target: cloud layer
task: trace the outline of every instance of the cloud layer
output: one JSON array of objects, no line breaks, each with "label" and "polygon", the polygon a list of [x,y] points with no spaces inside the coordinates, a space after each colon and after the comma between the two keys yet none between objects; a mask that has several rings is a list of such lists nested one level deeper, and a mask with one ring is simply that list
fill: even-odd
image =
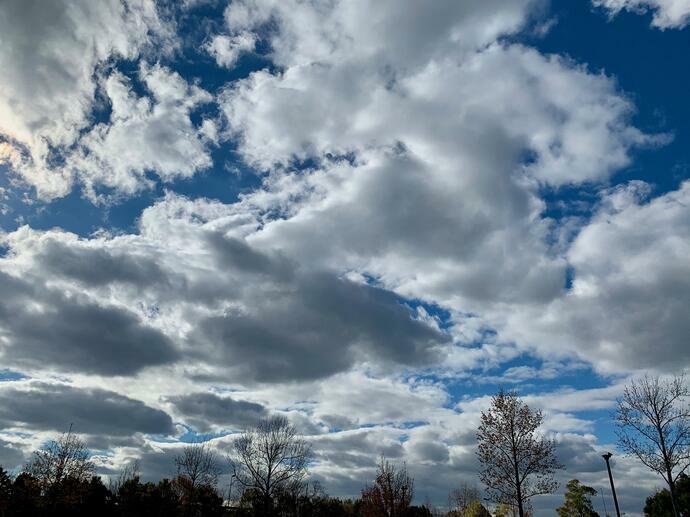
[{"label": "cloud layer", "polygon": [[[236,0],[226,5],[219,19],[194,18],[198,5],[169,6],[145,0],[100,2],[6,3],[0,10],[0,163],[10,191],[29,185],[25,203],[82,197],[104,209],[106,227],[88,235],[49,225],[20,224],[0,231],[0,360],[12,375],[0,376],[0,464],[19,466],[29,451],[73,423],[95,450],[99,471],[109,474],[138,457],[147,477],[169,476],[180,440],[208,433],[213,447],[226,452],[233,435],[272,413],[284,414],[313,442],[317,460],[312,471],[334,495],[355,495],[372,475],[380,453],[409,463],[418,484],[436,502],[445,501],[452,480],[476,478],[475,428],[498,385],[519,387],[530,404],[545,410],[544,432],[555,438],[568,470],[562,474],[596,486],[606,482],[599,454],[613,446],[600,430],[627,376],[643,368],[665,373],[687,369],[690,233],[690,182],[658,194],[651,184],[632,179],[637,152],[660,147],[671,138],[639,127],[633,95],[622,92],[615,78],[562,55],[542,53],[533,40],[551,26],[548,2],[533,0],[437,1],[432,9],[415,1]],[[681,29],[687,24],[687,2],[601,1],[593,2],[609,12],[652,10],[655,27]],[[202,197],[195,188],[236,171],[241,193],[214,191],[220,200]],[[627,459],[620,459],[622,484],[654,490],[654,479]],[[124,228],[108,227],[109,209],[129,212]],[[640,502],[638,489],[620,494],[631,510]],[[537,511],[552,511],[561,495],[539,500]],[[191,18],[196,26],[186,34],[180,29]],[[151,202],[146,190],[164,192]]]}]

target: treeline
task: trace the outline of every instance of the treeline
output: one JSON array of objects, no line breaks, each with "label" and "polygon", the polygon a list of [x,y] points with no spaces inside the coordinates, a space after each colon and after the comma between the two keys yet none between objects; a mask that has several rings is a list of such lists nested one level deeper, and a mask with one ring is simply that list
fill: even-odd
[{"label": "treeline", "polygon": [[[528,517],[533,514],[532,498],[554,492],[558,487],[556,472],[564,467],[557,456],[556,443],[539,431],[543,423],[543,413],[528,406],[515,392],[498,391],[477,428],[477,455],[480,465],[479,479],[485,490],[465,485],[451,492],[443,511],[428,504],[415,506],[415,484],[406,464],[395,464],[381,456],[375,477],[363,486],[357,499],[347,500],[330,497],[319,483],[309,482],[309,468],[314,462],[312,446],[284,416],[269,417],[233,440],[231,449],[223,454],[208,442],[185,445],[174,459],[176,475],[155,483],[142,481],[136,464],[129,465],[106,483],[98,476],[85,444],[72,430],[35,452],[22,471],[13,476],[0,467],[0,517],[40,516],[169,517],[212,517],[216,516],[273,517]],[[618,403],[616,415],[620,448],[662,477],[669,487],[648,497],[643,513],[650,517],[690,517],[690,480],[685,473],[690,467],[690,411],[687,402],[690,392],[682,377],[665,380],[654,376],[631,381]],[[597,491],[575,479],[567,482],[563,503],[555,510],[559,517],[598,517],[592,501]],[[220,490],[221,478],[226,489]]]}]

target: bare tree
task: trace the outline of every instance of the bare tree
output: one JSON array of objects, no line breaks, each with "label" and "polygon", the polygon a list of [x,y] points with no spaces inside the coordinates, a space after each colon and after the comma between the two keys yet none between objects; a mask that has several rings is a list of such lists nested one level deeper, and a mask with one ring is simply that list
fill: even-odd
[{"label": "bare tree", "polygon": [[85,482],[94,474],[95,468],[89,457],[89,452],[84,441],[74,434],[71,425],[69,431],[56,440],[51,441],[42,449],[35,451],[25,470],[37,479],[42,490],[49,490],[69,478],[80,481]]},{"label": "bare tree", "polygon": [[678,477],[690,467],[690,410],[686,402],[690,392],[683,376],[676,376],[668,380],[664,380],[657,376],[646,376],[641,379],[631,381],[625,389],[622,397],[618,402],[616,417],[619,444],[625,452],[636,457],[645,465],[662,476],[668,485],[675,517],[679,515],[675,490],[675,483]]},{"label": "bare tree", "polygon": [[502,390],[492,398],[492,404],[488,411],[482,413],[480,426],[477,432],[478,447],[477,455],[482,467],[480,478],[487,488],[487,494],[494,502],[507,504],[517,508],[519,517],[523,517],[532,497],[551,493],[557,489],[558,485],[554,478],[555,471],[562,467],[555,454],[555,443],[537,433],[544,419],[541,411],[532,409],[520,400],[516,393]]},{"label": "bare tree", "polygon": [[454,489],[449,493],[448,500],[449,511],[453,511],[457,512],[462,516],[471,503],[482,500],[480,492],[476,486],[470,485],[463,481],[458,488]]},{"label": "bare tree", "polygon": [[188,485],[192,490],[199,486],[207,486],[215,488],[221,473],[220,464],[217,454],[214,451],[207,443],[195,443],[185,446],[182,450],[174,459],[177,470],[178,478],[182,477],[186,479]]},{"label": "bare tree", "polygon": [[109,489],[112,493],[116,494],[128,481],[140,478],[140,464],[138,459],[135,460],[123,465],[118,472],[116,479],[110,478],[109,483]]},{"label": "bare tree", "polygon": [[229,458],[232,468],[234,477],[244,490],[254,490],[260,495],[264,513],[270,514],[273,498],[283,491],[296,491],[301,485],[307,473],[312,454],[311,446],[298,433],[295,427],[283,416],[275,416],[261,421],[256,427],[245,433],[234,442],[234,454]]},{"label": "bare tree", "polygon": [[400,468],[389,462],[382,456],[379,464],[376,478],[373,485],[364,489],[361,496],[362,504],[362,513],[364,517],[402,517],[410,506],[414,493],[414,480],[409,474],[405,463]]}]

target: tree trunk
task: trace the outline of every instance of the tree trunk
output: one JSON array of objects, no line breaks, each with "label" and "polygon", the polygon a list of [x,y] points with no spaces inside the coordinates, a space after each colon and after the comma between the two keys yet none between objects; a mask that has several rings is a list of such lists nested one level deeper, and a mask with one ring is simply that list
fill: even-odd
[{"label": "tree trunk", "polygon": [[658,418],[657,420],[656,428],[660,441],[662,456],[666,470],[667,479],[674,517],[679,517],[676,504],[675,486],[674,485],[671,464],[671,460],[666,446],[665,435],[664,437],[662,426]]},{"label": "tree trunk", "polygon": [[519,517],[524,517],[524,512],[522,498],[521,491],[519,487],[518,486],[517,495],[518,511]]},{"label": "tree trunk", "polygon": [[519,517],[524,517],[524,513],[522,497],[520,478],[519,474],[517,458],[514,453],[514,459],[513,457],[515,474],[516,490],[516,494],[518,509]]},{"label": "tree trunk", "polygon": [[[516,495],[517,500],[519,517],[524,517],[524,513],[521,489],[521,485],[519,472],[519,468],[517,454],[517,447],[515,437],[514,421],[511,421],[511,426],[512,457],[515,477]],[[514,414],[513,417],[514,420]]]},{"label": "tree trunk", "polygon": [[668,478],[667,480],[669,487],[670,496],[672,505],[673,512],[675,517],[680,517],[677,508],[676,503],[675,482],[674,484],[671,470],[667,466],[667,474]]}]

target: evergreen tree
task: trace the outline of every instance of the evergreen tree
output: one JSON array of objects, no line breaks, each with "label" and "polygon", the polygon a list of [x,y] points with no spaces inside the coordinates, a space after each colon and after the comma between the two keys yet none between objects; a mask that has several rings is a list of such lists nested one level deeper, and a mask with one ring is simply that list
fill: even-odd
[{"label": "evergreen tree", "polygon": [[558,517],[598,517],[598,513],[593,508],[591,497],[596,495],[597,491],[591,487],[581,484],[576,478],[567,483],[564,503],[561,507],[557,508]]},{"label": "evergreen tree", "polygon": [[[674,513],[670,493],[668,489],[663,489],[646,499],[646,503],[644,509],[644,514],[648,517],[673,517]],[[690,477],[682,473],[676,482],[676,495],[679,514],[686,516],[690,515]]]}]

